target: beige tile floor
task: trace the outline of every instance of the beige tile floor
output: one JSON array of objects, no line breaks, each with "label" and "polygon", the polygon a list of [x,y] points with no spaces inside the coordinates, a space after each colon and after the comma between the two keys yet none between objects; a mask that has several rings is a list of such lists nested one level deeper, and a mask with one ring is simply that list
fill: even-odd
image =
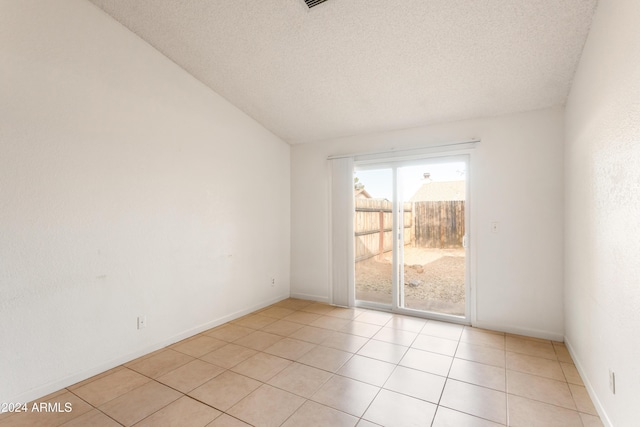
[{"label": "beige tile floor", "polygon": [[345,309],[308,301],[289,299],[132,361],[41,399],[47,402],[72,403],[73,411],[65,413],[0,414],[0,426],[210,426],[390,426],[474,427],[479,426],[602,426],[566,347],[561,343],[500,333],[446,323],[359,309]]}]

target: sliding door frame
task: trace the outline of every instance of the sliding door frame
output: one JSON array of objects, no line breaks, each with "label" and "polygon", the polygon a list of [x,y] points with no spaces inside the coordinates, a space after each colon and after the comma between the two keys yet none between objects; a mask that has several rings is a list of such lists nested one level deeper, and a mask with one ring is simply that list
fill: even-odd
[{"label": "sliding door frame", "polygon": [[[473,225],[471,221],[472,203],[471,182],[472,154],[471,150],[418,155],[407,158],[395,158],[368,160],[354,160],[354,171],[372,169],[392,169],[393,198],[392,269],[392,300],[391,305],[386,304],[355,300],[356,307],[367,308],[424,318],[468,325],[474,323],[476,318],[475,307],[475,288],[474,284],[475,272],[473,268],[475,264],[475,240],[472,236]],[[402,307],[402,300],[404,296],[403,282],[404,274],[400,278],[401,258],[400,244],[404,245],[404,231],[401,239],[399,235],[400,217],[399,218],[400,205],[398,183],[398,169],[402,167],[426,163],[438,163],[461,162],[465,162],[466,168],[465,191],[465,288],[465,316],[459,316]],[[355,296],[355,277],[353,283]]]}]

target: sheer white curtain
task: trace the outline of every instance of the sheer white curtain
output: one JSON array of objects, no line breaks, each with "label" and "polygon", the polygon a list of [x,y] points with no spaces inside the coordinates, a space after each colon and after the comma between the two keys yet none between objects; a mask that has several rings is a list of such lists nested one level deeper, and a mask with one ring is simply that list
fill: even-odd
[{"label": "sheer white curtain", "polygon": [[330,235],[330,247],[331,253],[330,257],[331,279],[331,304],[343,306],[353,306],[355,302],[355,293],[354,282],[355,278],[354,267],[354,204],[353,157],[331,159],[331,207],[330,220],[331,224]]}]

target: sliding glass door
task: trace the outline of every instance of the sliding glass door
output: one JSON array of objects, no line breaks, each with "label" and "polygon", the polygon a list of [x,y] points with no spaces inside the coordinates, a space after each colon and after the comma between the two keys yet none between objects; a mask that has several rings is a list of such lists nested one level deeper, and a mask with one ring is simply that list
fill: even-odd
[{"label": "sliding glass door", "polygon": [[468,156],[430,158],[418,161],[357,165],[354,176],[355,218],[354,226],[355,248],[355,293],[357,305],[417,315],[463,321],[469,319],[468,264]]}]

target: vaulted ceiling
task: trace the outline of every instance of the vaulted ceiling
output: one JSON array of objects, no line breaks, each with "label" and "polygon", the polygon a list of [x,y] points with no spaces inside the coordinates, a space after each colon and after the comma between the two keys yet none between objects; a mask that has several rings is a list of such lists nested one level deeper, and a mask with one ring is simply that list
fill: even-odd
[{"label": "vaulted ceiling", "polygon": [[309,9],[303,0],[90,0],[198,79],[286,141],[293,144],[317,141],[336,137],[392,130],[448,121],[490,116],[560,105],[566,101],[596,5],[596,0],[329,0]]}]

